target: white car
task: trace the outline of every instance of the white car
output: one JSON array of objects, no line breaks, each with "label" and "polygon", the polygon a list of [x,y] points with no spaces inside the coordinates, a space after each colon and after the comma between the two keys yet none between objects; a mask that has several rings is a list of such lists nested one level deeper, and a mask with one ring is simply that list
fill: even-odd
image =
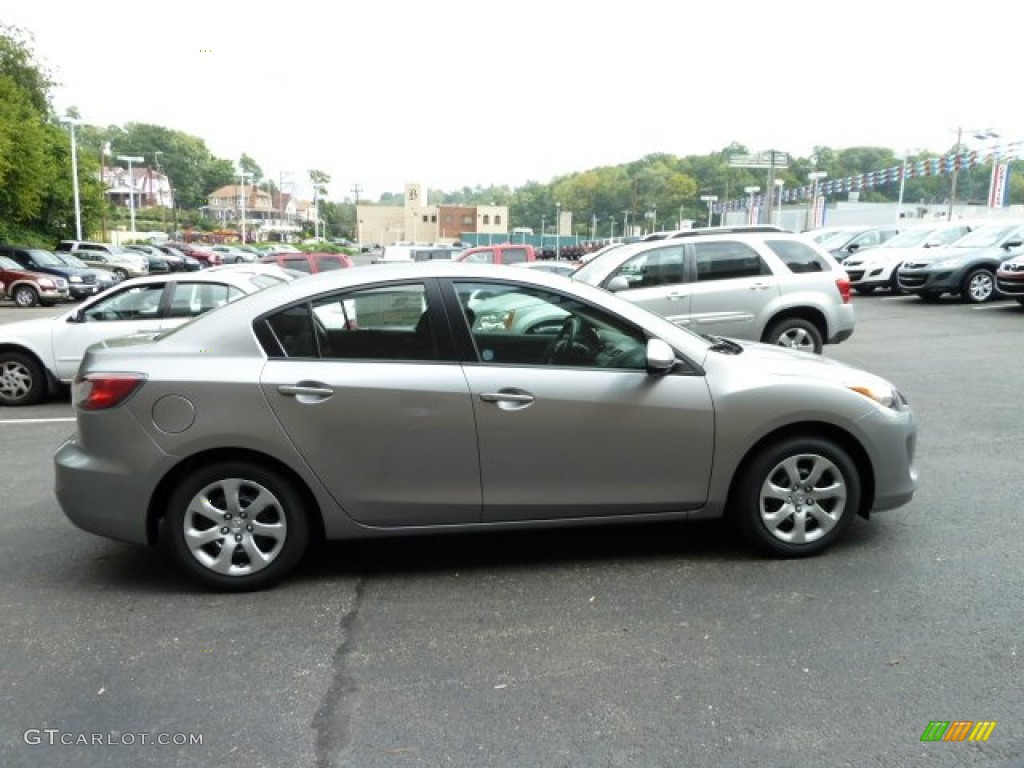
[{"label": "white car", "polygon": [[94,343],[122,336],[155,335],[180,325],[205,312],[267,287],[295,279],[287,272],[271,265],[214,268],[195,273],[174,273],[130,279],[66,312],[53,317],[29,319],[0,326],[0,405],[26,405],[34,403],[72,381],[87,347]]},{"label": "white car", "polygon": [[919,257],[927,249],[947,246],[970,232],[976,226],[963,222],[955,222],[915,228],[902,232],[878,246],[850,256],[842,264],[850,278],[851,287],[860,294],[868,294],[879,288],[886,288],[894,292],[899,292],[896,275],[899,266],[914,257]]}]

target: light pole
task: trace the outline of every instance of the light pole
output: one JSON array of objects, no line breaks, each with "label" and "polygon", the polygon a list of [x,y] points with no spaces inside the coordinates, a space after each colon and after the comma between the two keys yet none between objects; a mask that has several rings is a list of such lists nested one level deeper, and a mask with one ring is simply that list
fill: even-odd
[{"label": "light pole", "polygon": [[556,260],[560,260],[560,239],[561,217],[561,206],[560,202],[556,202],[556,217],[555,224],[556,246],[556,252],[555,256]]},{"label": "light pole", "polygon": [[[707,226],[712,227],[713,204],[718,200],[718,195],[703,195],[699,197],[701,201],[706,203],[708,208],[708,222]],[[682,217],[680,214],[680,220]]]},{"label": "light pole", "polygon": [[908,149],[903,152],[902,160],[898,200],[897,215],[897,224],[903,217],[903,204],[908,161],[910,157],[916,155],[918,150],[914,149]]},{"label": "light pole", "polygon": [[131,232],[136,233],[134,197],[134,186],[133,163],[145,161],[143,157],[135,156],[118,156],[117,159],[128,163],[128,176],[129,198],[130,218]]},{"label": "light pole", "polygon": [[614,240],[614,233],[615,225],[616,221],[614,217],[610,216],[609,219],[610,227],[610,231],[609,240],[612,241]]},{"label": "light pole", "polygon": [[71,162],[72,166],[73,186],[73,194],[75,214],[76,232],[76,239],[81,240],[82,236],[81,211],[80,198],[75,127],[80,121],[67,115],[63,120],[68,123],[70,132]]},{"label": "light pole", "polygon": [[953,154],[953,167],[951,177],[950,197],[947,215],[947,221],[951,221],[953,217],[953,212],[956,199],[956,193],[958,174],[958,163],[960,159],[961,145],[964,130],[970,132],[976,139],[980,140],[995,139],[999,138],[999,134],[990,129],[976,129],[978,128],[965,129],[962,127],[957,127],[957,139]]},{"label": "light pole", "polygon": [[[241,242],[244,246],[246,242],[246,231],[245,227],[246,215],[246,193],[245,178],[254,175],[250,172],[240,171],[239,175],[241,179],[240,210],[241,216]],[[317,220],[314,220],[314,237],[316,237]]]},{"label": "light pole", "polygon": [[748,224],[752,225],[756,223],[756,218],[754,208],[754,195],[760,191],[760,187],[756,186],[747,186],[743,189],[748,196]]},{"label": "light pole", "polygon": [[777,224],[780,228],[782,225],[782,208],[783,188],[785,181],[782,179],[777,178],[773,180],[777,196]]},{"label": "light pole", "polygon": [[812,185],[812,190],[809,213],[808,222],[806,229],[813,229],[819,226],[818,217],[818,186],[820,179],[827,177],[827,173],[823,171],[812,171],[806,176]]}]

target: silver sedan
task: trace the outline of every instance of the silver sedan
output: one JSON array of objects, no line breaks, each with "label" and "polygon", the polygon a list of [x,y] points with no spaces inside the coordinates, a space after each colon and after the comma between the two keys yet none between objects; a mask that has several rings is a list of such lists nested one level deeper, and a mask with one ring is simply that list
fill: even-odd
[{"label": "silver sedan", "polygon": [[[87,532],[149,546],[163,540],[181,568],[213,589],[259,589],[277,582],[300,561],[312,537],[335,539],[400,534],[728,517],[748,541],[768,554],[787,557],[817,554],[839,539],[857,516],[909,503],[916,489],[914,414],[902,394],[884,379],[821,357],[779,347],[696,335],[610,293],[554,275],[490,266],[431,262],[324,273],[252,294],[152,340],[98,344],[87,352],[73,387],[78,433],[56,451],[56,496],[69,519]],[[484,296],[503,296],[504,312],[528,305],[561,320],[557,333],[528,333],[512,321],[474,322],[472,306]]]}]

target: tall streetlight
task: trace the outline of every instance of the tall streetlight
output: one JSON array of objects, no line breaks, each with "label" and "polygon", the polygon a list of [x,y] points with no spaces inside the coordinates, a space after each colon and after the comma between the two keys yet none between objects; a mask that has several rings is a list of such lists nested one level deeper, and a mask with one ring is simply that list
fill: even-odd
[{"label": "tall streetlight", "polygon": [[556,260],[560,260],[560,240],[561,218],[561,206],[560,202],[556,202],[556,218],[555,223],[556,245],[556,254],[555,256]]},{"label": "tall streetlight", "polygon": [[[245,183],[246,177],[251,177],[253,172],[240,171],[238,175],[241,179],[240,210],[241,214],[241,242],[243,245],[247,242],[245,225],[246,217],[246,187]],[[316,237],[317,220],[314,220],[314,237]]]},{"label": "tall streetlight", "polygon": [[999,134],[990,129],[979,129],[975,128],[965,129],[962,127],[957,127],[957,140],[954,149],[954,159],[951,177],[950,197],[946,220],[951,221],[953,217],[953,211],[956,199],[956,192],[958,173],[958,165],[963,133],[965,130],[972,134],[977,140],[997,139],[1001,136]]},{"label": "tall streetlight", "polygon": [[73,194],[75,215],[76,231],[76,239],[82,240],[81,210],[79,184],[75,127],[80,121],[70,116],[66,116],[63,121],[68,123],[70,132],[71,159],[73,180]]},{"label": "tall streetlight", "polygon": [[777,199],[777,225],[781,227],[782,225],[782,208],[784,179],[776,178],[773,183],[776,191]]},{"label": "tall streetlight", "polygon": [[714,204],[718,199],[718,195],[701,195],[699,199],[707,204],[708,212],[708,221],[707,226],[712,227],[712,222],[713,208]]},{"label": "tall streetlight", "polygon": [[760,190],[760,186],[745,186],[744,191],[748,196],[748,224],[752,225],[756,224],[756,219],[754,205],[754,197]]},{"label": "tall streetlight", "polygon": [[610,232],[609,238],[612,242],[614,239],[614,232],[616,220],[613,216],[609,216]]},{"label": "tall streetlight", "polygon": [[128,163],[128,176],[129,198],[131,232],[136,233],[134,197],[134,186],[133,163],[143,162],[145,158],[138,156],[122,156],[118,155],[117,159]]},{"label": "tall streetlight", "polygon": [[827,173],[823,171],[812,171],[806,176],[812,185],[812,191],[807,225],[806,229],[814,229],[819,226],[818,207],[818,186],[820,180],[827,177]]}]

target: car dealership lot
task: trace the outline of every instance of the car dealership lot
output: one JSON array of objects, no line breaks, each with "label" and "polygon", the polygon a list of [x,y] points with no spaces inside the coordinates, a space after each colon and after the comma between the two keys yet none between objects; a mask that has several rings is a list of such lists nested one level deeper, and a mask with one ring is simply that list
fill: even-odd
[{"label": "car dealership lot", "polygon": [[[855,522],[848,537],[820,558],[776,562],[751,555],[722,525],[698,524],[354,542],[323,547],[283,585],[267,593],[221,595],[198,591],[160,554],[90,536],[67,523],[53,497],[52,451],[73,428],[65,401],[0,413],[1,605],[0,703],[5,711],[0,765],[183,765],[435,766],[594,765],[1019,765],[1024,758],[1021,626],[1024,622],[1020,561],[1019,458],[1024,452],[1015,404],[1024,375],[1024,309],[1012,301],[971,307],[947,299],[935,304],[882,294],[856,299],[857,328],[852,338],[825,353],[889,378],[905,392],[918,415],[921,488],[911,505]],[[932,720],[995,720],[998,724],[985,744],[920,742]],[[142,745],[138,734],[202,734],[202,744]],[[59,729],[55,745],[26,743],[29,729]],[[61,746],[61,735],[99,734],[103,745]],[[55,310],[20,310],[2,304],[0,322]]]}]

